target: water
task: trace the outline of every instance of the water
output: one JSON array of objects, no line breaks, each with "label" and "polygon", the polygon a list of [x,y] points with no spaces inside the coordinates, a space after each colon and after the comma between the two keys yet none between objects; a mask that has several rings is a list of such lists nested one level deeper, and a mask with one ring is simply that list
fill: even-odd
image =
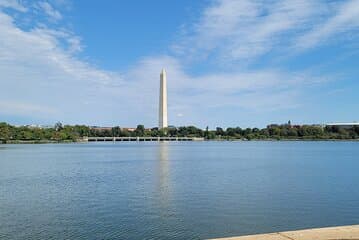
[{"label": "water", "polygon": [[156,142],[126,143],[116,143],[25,145],[0,145],[0,239],[201,239],[317,227],[354,224],[359,224],[359,142],[182,142],[160,143]]}]

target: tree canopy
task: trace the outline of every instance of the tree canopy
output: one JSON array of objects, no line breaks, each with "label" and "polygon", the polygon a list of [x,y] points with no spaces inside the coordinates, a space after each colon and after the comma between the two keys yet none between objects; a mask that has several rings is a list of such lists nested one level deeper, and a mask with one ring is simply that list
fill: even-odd
[{"label": "tree canopy", "polygon": [[110,128],[94,128],[83,125],[63,125],[59,122],[51,128],[43,128],[23,126],[15,126],[5,123],[0,123],[0,142],[27,141],[77,141],[85,137],[140,137],[144,136],[157,137],[167,136],[174,137],[202,137],[206,139],[212,139],[233,140],[237,139],[248,140],[258,140],[275,139],[279,140],[283,139],[314,140],[347,139],[359,139],[359,127],[348,128],[332,127],[324,127],[316,125],[300,125],[294,126],[289,123],[280,125],[276,124],[272,124],[263,129],[255,128],[249,128],[243,129],[239,127],[230,127],[226,129],[218,127],[214,130],[209,130],[207,126],[205,130],[192,126],[171,127],[164,129],[153,128],[148,129],[143,125],[139,124],[134,131],[117,126]]}]

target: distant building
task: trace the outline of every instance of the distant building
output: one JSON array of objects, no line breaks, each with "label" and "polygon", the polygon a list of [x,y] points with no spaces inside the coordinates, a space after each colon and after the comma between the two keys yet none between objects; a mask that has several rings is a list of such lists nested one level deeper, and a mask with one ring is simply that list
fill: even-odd
[{"label": "distant building", "polygon": [[[113,127],[107,127],[95,126],[91,126],[88,128],[98,131],[112,131]],[[129,127],[120,127],[120,130],[123,131],[134,132],[136,129],[137,128]],[[148,131],[152,131],[152,128],[146,128],[143,130]]]},{"label": "distant building", "polygon": [[326,124],[326,126],[331,127],[336,127],[344,129],[348,129],[352,128],[356,126],[359,127],[359,123],[357,122],[353,122],[351,123],[330,123]]},{"label": "distant building", "polygon": [[110,131],[112,130],[112,127],[106,127],[94,126],[90,126],[91,129],[99,131],[107,131],[105,130]]},{"label": "distant building", "polygon": [[32,124],[28,125],[22,125],[17,127],[26,127],[30,129],[49,129],[54,127],[55,126],[45,125],[41,125]]},{"label": "distant building", "polygon": [[122,131],[134,132],[136,129],[137,128],[121,128]]}]

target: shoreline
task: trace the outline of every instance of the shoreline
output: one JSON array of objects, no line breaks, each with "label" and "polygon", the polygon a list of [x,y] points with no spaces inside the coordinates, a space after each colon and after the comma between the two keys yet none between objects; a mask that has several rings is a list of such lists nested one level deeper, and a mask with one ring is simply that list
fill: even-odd
[{"label": "shoreline", "polygon": [[[203,139],[205,140],[198,141],[193,141],[195,142],[359,142],[359,139],[253,139],[249,140],[245,139]],[[2,142],[4,141],[0,141],[0,145],[29,144],[64,144],[87,143],[96,143],[87,141],[81,139],[81,140],[72,141],[70,140],[61,141],[49,140],[13,140]],[[128,141],[131,142],[145,142],[143,141]],[[106,141],[109,142],[114,142],[112,141]],[[163,141],[166,142],[171,142],[169,141]],[[103,141],[98,141],[101,142],[105,142]],[[122,141],[117,141],[120,142]]]},{"label": "shoreline", "polygon": [[359,240],[359,225],[351,225],[349,226],[326,227],[324,228],[316,228],[300,230],[279,232],[242,236],[232,237],[228,237],[212,239],[210,240],[289,240],[287,239],[296,240],[341,240]]}]

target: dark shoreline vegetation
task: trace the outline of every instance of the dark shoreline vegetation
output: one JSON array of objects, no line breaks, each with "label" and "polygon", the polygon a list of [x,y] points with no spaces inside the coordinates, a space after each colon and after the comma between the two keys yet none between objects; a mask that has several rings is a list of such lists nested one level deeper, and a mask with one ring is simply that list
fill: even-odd
[{"label": "dark shoreline vegetation", "polygon": [[269,125],[265,128],[261,129],[255,128],[249,128],[243,129],[239,127],[223,129],[219,127],[214,130],[209,130],[208,127],[204,130],[198,128],[193,126],[183,127],[170,127],[166,129],[160,129],[156,128],[146,129],[143,125],[139,125],[134,129],[127,129],[119,127],[105,128],[100,128],[90,127],[83,125],[63,125],[57,122],[54,127],[48,128],[21,126],[17,127],[6,123],[0,123],[0,143],[47,143],[70,142],[80,142],[87,137],[163,137],[167,136],[174,137],[199,137],[208,140],[359,140],[359,127],[345,128],[334,126],[307,125],[275,124]]}]

